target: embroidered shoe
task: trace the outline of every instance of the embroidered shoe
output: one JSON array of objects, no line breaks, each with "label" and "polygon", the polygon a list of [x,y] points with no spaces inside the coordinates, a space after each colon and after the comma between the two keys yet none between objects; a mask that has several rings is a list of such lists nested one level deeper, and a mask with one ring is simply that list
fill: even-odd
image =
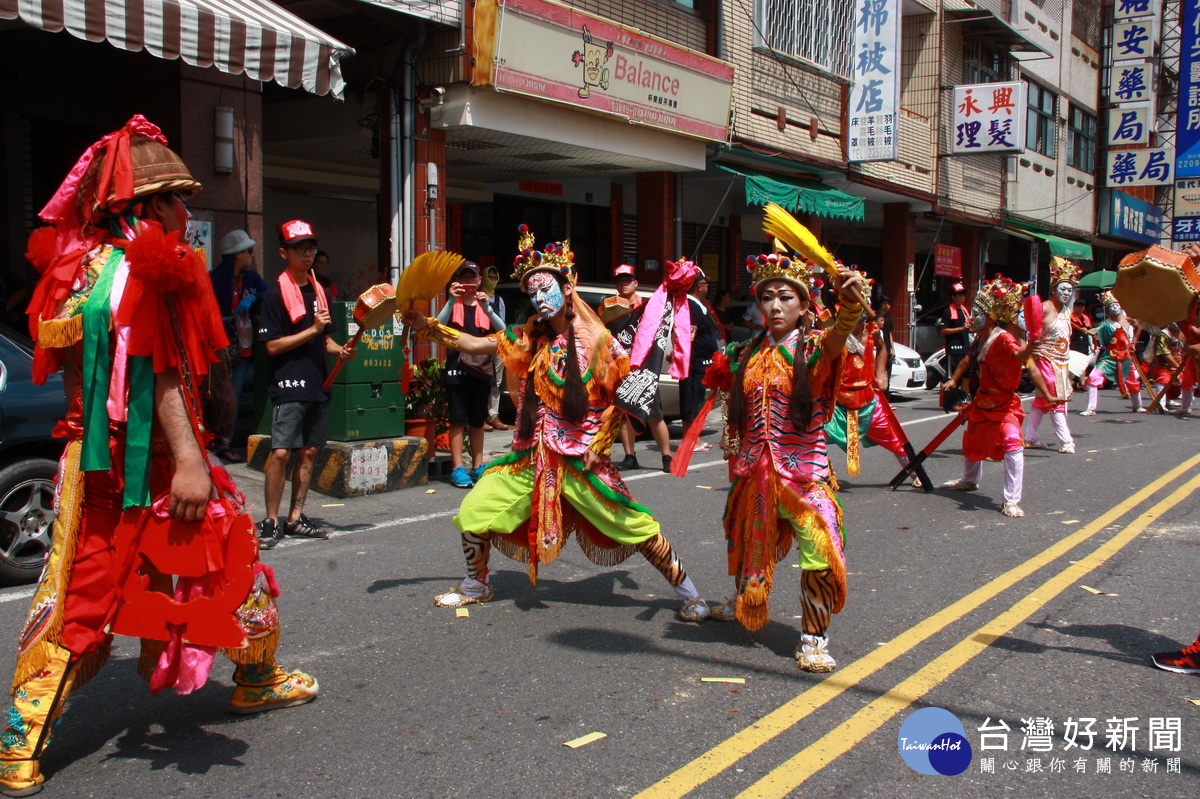
[{"label": "embroidered shoe", "polygon": [[282,678],[282,681],[267,685],[255,684],[236,684],[229,708],[231,713],[245,715],[305,704],[315,699],[319,691],[318,681],[310,675],[298,670],[286,674],[276,665],[274,679]]},{"label": "embroidered shoe", "polygon": [[825,673],[832,672],[836,667],[836,660],[828,653],[828,637],[803,634],[794,656],[800,669],[815,673]]},{"label": "embroidered shoe", "polygon": [[1075,447],[1074,443],[1060,445],[1058,452],[1062,454],[1075,454]]},{"label": "embroidered shoe", "polygon": [[469,471],[468,474],[473,483],[477,483],[483,475],[486,467],[482,465]]},{"label": "embroidered shoe", "polygon": [[1195,643],[1176,651],[1156,653],[1150,658],[1157,668],[1175,673],[1190,674],[1200,673],[1200,636]]},{"label": "embroidered shoe", "polygon": [[1088,417],[1097,415],[1095,410],[1084,410],[1079,413],[1080,416]]},{"label": "embroidered shoe", "polygon": [[288,523],[286,527],[286,534],[292,536],[303,537],[317,539],[329,539],[329,533],[325,530],[312,523],[312,522],[305,514],[301,513],[297,519]]},{"label": "embroidered shoe", "polygon": [[450,484],[455,487],[462,488],[470,488],[474,486],[474,482],[467,470],[464,466],[460,465],[453,469],[450,476]]},{"label": "embroidered shoe", "polygon": [[44,788],[44,777],[40,772],[40,765],[38,760],[6,760],[0,759],[0,795],[11,797],[21,797],[30,796],[38,793]]},{"label": "embroidered shoe", "polygon": [[1025,516],[1025,512],[1015,503],[1006,502],[1003,506],[1001,512],[1006,516],[1014,518],[1021,518]]},{"label": "embroidered shoe", "polygon": [[944,482],[938,486],[938,490],[970,491],[978,490],[978,484],[959,479]]},{"label": "embroidered shoe", "polygon": [[274,548],[282,534],[276,519],[264,519],[259,523],[257,535],[259,550],[269,550]]},{"label": "embroidered shoe", "polygon": [[1145,407],[1138,407],[1134,409],[1135,413],[1141,414],[1145,414],[1149,412]]}]

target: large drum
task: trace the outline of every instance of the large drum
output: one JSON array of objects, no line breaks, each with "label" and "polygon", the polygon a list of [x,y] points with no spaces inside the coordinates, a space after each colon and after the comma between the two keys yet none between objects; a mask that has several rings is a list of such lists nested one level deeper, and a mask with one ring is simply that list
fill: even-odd
[{"label": "large drum", "polygon": [[1117,276],[1112,292],[1128,315],[1138,320],[1162,328],[1173,322],[1180,322],[1190,318],[1197,294],[1200,294],[1200,278],[1191,259],[1185,254],[1155,246],[1146,250],[1128,255],[1120,263]]}]

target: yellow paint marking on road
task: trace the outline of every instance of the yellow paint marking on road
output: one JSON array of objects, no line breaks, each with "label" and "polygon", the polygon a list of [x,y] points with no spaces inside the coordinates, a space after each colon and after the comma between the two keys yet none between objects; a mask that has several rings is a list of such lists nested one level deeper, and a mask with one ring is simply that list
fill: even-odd
[{"label": "yellow paint marking on road", "polygon": [[959,669],[1072,585],[1102,565],[1144,531],[1148,526],[1200,488],[1200,475],[1193,478],[1139,516],[1127,526],[1076,563],[1069,565],[1005,611],[982,626],[889,691],[861,709],[828,733],[772,771],[738,795],[738,799],[765,799],[769,797],[785,797],[815,773],[852,748],[934,688]]},{"label": "yellow paint marking on road", "polygon": [[684,796],[792,727],[810,714],[951,624],[1076,547],[1128,513],[1165,486],[1200,463],[1199,454],[1168,471],[1102,514],[1093,521],[1039,553],[905,631],[874,651],[839,669],[822,681],[699,756],[638,794],[635,799],[665,799]]}]

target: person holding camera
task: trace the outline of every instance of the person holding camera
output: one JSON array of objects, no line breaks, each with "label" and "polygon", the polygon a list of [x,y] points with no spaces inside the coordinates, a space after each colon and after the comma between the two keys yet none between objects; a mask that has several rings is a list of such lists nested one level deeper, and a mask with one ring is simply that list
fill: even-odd
[{"label": "person holding camera", "polygon": [[[453,467],[450,478],[451,485],[461,488],[471,488],[483,473],[484,425],[487,420],[489,395],[495,379],[495,372],[491,356],[469,355],[450,349],[446,359],[446,383],[451,458]],[[491,310],[488,295],[481,289],[482,277],[477,263],[466,260],[452,278],[448,290],[451,300],[446,303],[438,317],[439,322],[455,330],[479,337],[505,329],[504,321]],[[463,443],[465,430],[469,430],[472,466],[469,471],[464,464]]]}]

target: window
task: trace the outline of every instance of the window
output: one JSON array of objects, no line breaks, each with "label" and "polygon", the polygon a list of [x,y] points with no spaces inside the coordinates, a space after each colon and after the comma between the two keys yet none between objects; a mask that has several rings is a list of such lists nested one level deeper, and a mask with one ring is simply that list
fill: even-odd
[{"label": "window", "polygon": [[1072,166],[1083,171],[1091,173],[1095,171],[1095,158],[1097,117],[1071,103],[1069,111],[1068,163]]},{"label": "window", "polygon": [[1056,107],[1057,96],[1037,83],[1028,81],[1028,110],[1026,148],[1050,157],[1056,157],[1056,134],[1057,130]]},{"label": "window", "polygon": [[844,77],[853,78],[851,52],[854,34],[854,0],[758,0],[756,4],[756,21],[761,43],[774,50],[803,59]]},{"label": "window", "polygon": [[976,35],[964,36],[963,73],[963,84],[971,84],[1007,81],[1009,73],[1008,58],[1004,50],[991,43],[984,37]]}]

